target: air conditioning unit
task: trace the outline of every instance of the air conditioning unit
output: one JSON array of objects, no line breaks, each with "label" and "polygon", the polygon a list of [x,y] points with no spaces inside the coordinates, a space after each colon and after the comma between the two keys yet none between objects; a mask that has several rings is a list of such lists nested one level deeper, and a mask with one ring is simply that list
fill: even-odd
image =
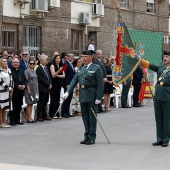
[{"label": "air conditioning unit", "polygon": [[15,5],[17,3],[23,4],[30,3],[31,0],[14,0]]},{"label": "air conditioning unit", "polygon": [[60,7],[60,0],[48,0],[48,6],[49,8]]},{"label": "air conditioning unit", "polygon": [[48,12],[48,0],[31,0],[30,11],[33,12]]},{"label": "air conditioning unit", "polygon": [[92,14],[95,15],[99,15],[104,16],[104,5],[100,4],[93,4],[92,10]]},{"label": "air conditioning unit", "polygon": [[162,40],[164,44],[168,44],[169,42],[169,37],[168,36],[164,36],[163,35]]},{"label": "air conditioning unit", "polygon": [[80,14],[80,18],[79,23],[83,25],[87,25],[91,23],[91,14],[83,12],[81,13]]}]

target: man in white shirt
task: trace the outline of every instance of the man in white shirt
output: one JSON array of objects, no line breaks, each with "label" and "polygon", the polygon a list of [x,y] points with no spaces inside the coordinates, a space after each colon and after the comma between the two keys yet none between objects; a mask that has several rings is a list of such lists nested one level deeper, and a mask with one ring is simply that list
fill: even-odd
[{"label": "man in white shirt", "polygon": [[88,46],[88,50],[94,50],[92,51],[96,50],[94,48],[94,40],[92,38],[91,41],[89,45]]}]

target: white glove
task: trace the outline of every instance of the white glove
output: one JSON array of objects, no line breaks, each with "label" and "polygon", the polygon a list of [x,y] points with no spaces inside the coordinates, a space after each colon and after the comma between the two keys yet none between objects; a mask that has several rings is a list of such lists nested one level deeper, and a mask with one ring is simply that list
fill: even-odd
[{"label": "white glove", "polygon": [[69,93],[67,91],[63,96],[64,97],[62,97],[65,101],[69,95]]},{"label": "white glove", "polygon": [[101,102],[101,100],[97,100],[96,98],[95,104],[100,104]]}]

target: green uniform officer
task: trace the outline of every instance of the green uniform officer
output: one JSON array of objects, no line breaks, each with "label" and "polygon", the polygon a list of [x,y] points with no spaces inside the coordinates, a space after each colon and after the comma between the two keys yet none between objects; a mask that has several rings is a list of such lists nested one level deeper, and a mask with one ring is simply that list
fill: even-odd
[{"label": "green uniform officer", "polygon": [[93,63],[92,62],[93,55],[95,52],[91,50],[89,51],[84,51],[82,57],[82,61],[84,65],[85,66],[80,67],[75,75],[66,92],[63,96],[64,100],[68,97],[69,93],[71,93],[77,84],[78,82],[80,87],[79,94],[79,98],[81,107],[82,117],[85,129],[84,138],[85,139],[79,143],[88,145],[93,144],[95,143],[96,135],[96,131],[97,121],[95,117],[92,112],[91,108],[96,112],[96,108],[95,106],[100,103],[102,98],[103,92],[103,78],[101,68],[97,65]]},{"label": "green uniform officer", "polygon": [[168,146],[170,137],[170,52],[164,52],[163,60],[163,64],[157,66],[153,64],[151,64],[146,61],[142,59],[141,62],[141,64],[145,67],[150,69],[156,72],[157,74],[157,83],[155,87],[155,98],[154,107],[156,124],[157,136],[157,142],[156,142],[151,145],[156,146],[162,145],[160,146],[164,147]]}]

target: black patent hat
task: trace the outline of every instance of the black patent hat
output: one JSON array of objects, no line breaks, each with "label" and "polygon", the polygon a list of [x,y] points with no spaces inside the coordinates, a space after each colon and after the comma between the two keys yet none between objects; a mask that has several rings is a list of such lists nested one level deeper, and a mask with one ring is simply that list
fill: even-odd
[{"label": "black patent hat", "polygon": [[83,51],[82,54],[85,55],[92,55],[97,54],[92,50],[85,50],[87,51]]},{"label": "black patent hat", "polygon": [[168,51],[164,51],[163,54],[164,55],[170,56],[170,52]]}]

